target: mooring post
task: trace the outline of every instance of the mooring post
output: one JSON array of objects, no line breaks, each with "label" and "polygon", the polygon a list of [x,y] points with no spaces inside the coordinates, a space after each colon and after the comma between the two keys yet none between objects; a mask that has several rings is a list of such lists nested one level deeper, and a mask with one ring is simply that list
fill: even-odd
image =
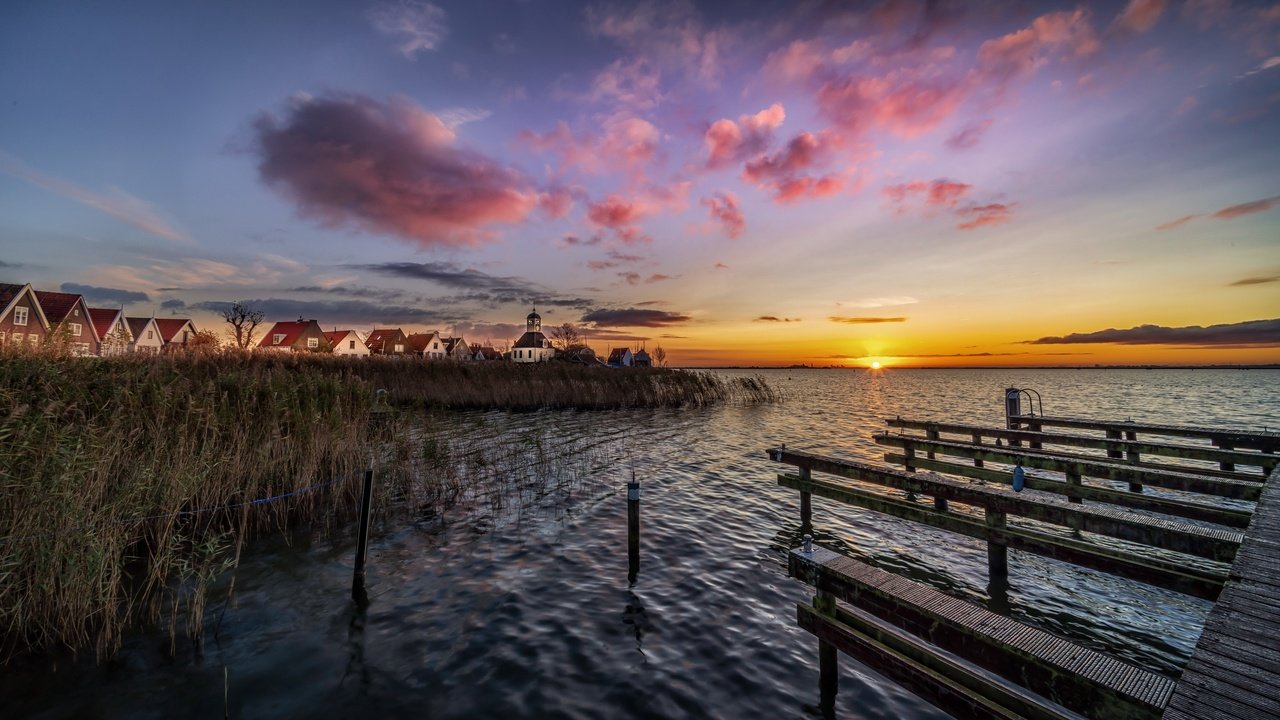
[{"label": "mooring post", "polygon": [[[1126,457],[1128,462],[1135,465],[1139,463],[1141,454],[1130,445],[1127,451]],[[1129,491],[1140,493],[1144,491],[1142,483],[1129,482]],[[1136,432],[1132,431],[1127,431],[1124,438],[1131,443],[1136,443]]]},{"label": "mooring post", "polygon": [[373,482],[373,464],[371,460],[370,467],[364,474],[360,514],[352,589],[352,598],[358,603],[367,603],[367,595],[365,591],[365,571],[372,498]]},{"label": "mooring post", "polygon": [[[1017,388],[1006,388],[1005,397],[1006,429],[1015,430],[1021,429],[1021,424],[1013,418],[1017,416],[1021,415],[1020,404],[1021,390]],[[1022,441],[1015,439],[1009,439],[1009,446],[1020,446]]]},{"label": "mooring post", "polygon": [[[1235,464],[1230,462],[1220,462],[1220,469],[1224,471],[1235,471]],[[1217,443],[1219,448],[1226,450],[1234,450],[1234,445],[1230,443]]]},{"label": "mooring post", "polygon": [[[978,445],[982,445],[982,434],[973,432],[972,437],[973,444]],[[980,468],[984,466],[983,460],[979,458],[974,458],[973,462],[974,466]]]},{"label": "mooring post", "polygon": [[[1003,541],[997,541],[991,532],[988,538],[988,548],[989,582],[1005,581],[1008,577],[1007,548]],[[988,528],[995,529],[1004,529],[1007,525],[1006,513],[987,508],[985,512],[985,521]]]},{"label": "mooring post", "polygon": [[634,586],[638,573],[640,560],[640,484],[636,479],[633,471],[631,480],[627,485],[628,540],[628,582]]},{"label": "mooring post", "polygon": [[[802,528],[807,529],[811,527],[812,510],[811,493],[807,491],[800,491],[800,517]],[[811,469],[799,466],[798,471],[798,477],[803,482],[809,482],[811,479]]]},{"label": "mooring post", "polygon": [[[1119,446],[1107,443],[1107,457],[1114,459],[1121,459],[1125,456]],[[1118,440],[1122,437],[1119,430],[1105,430],[1106,439],[1113,440]]]},{"label": "mooring post", "polygon": [[[1079,466],[1076,465],[1065,471],[1066,481],[1068,485],[1075,486],[1082,486],[1082,474]],[[1076,495],[1069,495],[1068,500],[1073,503],[1083,503],[1083,498]]]},{"label": "mooring post", "polygon": [[[838,656],[836,646],[819,638],[818,646],[819,652],[820,682],[820,690],[821,706],[824,710],[824,714],[829,710],[833,710],[835,698],[838,691]],[[813,604],[816,611],[825,617],[834,619],[836,606],[834,595],[819,589],[813,599]]]},{"label": "mooring post", "polygon": [[[940,437],[938,430],[934,429],[928,429],[926,432],[926,437],[932,441],[937,441]],[[927,453],[927,458],[931,460],[935,459],[935,454],[933,450],[929,450]]]}]

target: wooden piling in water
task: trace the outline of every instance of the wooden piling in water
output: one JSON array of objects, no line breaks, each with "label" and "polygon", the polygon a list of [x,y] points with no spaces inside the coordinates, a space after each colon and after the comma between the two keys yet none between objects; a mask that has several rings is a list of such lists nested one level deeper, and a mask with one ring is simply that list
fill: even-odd
[{"label": "wooden piling in water", "polygon": [[634,472],[631,480],[627,486],[628,540],[628,582],[634,585],[638,574],[640,559],[640,483],[635,479]]},{"label": "wooden piling in water", "polygon": [[366,562],[373,487],[373,471],[372,466],[364,474],[355,560],[352,587],[352,598],[359,604],[367,604],[367,594],[365,590]]}]

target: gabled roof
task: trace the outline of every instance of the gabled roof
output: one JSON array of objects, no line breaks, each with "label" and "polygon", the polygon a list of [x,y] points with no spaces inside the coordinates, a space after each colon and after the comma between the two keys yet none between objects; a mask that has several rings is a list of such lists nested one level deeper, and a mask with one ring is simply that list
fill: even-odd
[{"label": "gabled roof", "polygon": [[77,294],[35,290],[35,294],[43,310],[46,317],[51,323],[56,324],[65,320],[77,303],[82,301],[82,296]]},{"label": "gabled roof", "polygon": [[427,348],[428,344],[434,339],[439,340],[439,331],[434,331],[431,333],[416,333],[407,337],[407,344],[416,352],[424,352]]},{"label": "gabled roof", "polygon": [[[324,333],[326,339],[332,347],[336,347],[350,336],[353,339],[360,340],[358,334],[353,330],[335,330]],[[365,344],[363,340],[361,344]]]},{"label": "gabled roof", "polygon": [[611,350],[609,357],[608,362],[612,363],[624,361],[625,357],[629,352],[629,348],[615,348]]},{"label": "gabled roof", "polygon": [[87,308],[96,332],[99,338],[106,338],[110,333],[117,320],[122,315],[123,309]]},{"label": "gabled roof", "polygon": [[367,337],[365,341],[367,346],[371,349],[377,349],[382,350],[385,342],[398,336],[403,337],[404,335],[401,329],[397,328],[374,329]]},{"label": "gabled roof", "polygon": [[166,343],[171,342],[185,326],[190,325],[193,333],[195,332],[195,327],[189,319],[179,318],[156,318],[154,320],[160,333],[161,339]]},{"label": "gabled roof", "polygon": [[[263,348],[276,347],[288,347],[294,344],[303,332],[313,325],[319,326],[314,320],[303,320],[301,321],[288,321],[276,322],[260,341],[258,346]],[[279,342],[274,341],[276,335],[284,335]]]},{"label": "gabled roof", "polygon": [[[148,325],[154,322],[154,318],[125,317],[125,320],[135,341],[141,338]],[[159,331],[157,326],[157,333]]]},{"label": "gabled roof", "polygon": [[29,284],[14,284],[2,283],[0,287],[0,305],[3,309],[0,313],[0,318],[6,317],[23,295],[28,294],[31,299],[34,308],[44,328],[48,328],[50,324],[46,315],[38,299],[34,294],[34,291]]},{"label": "gabled roof", "polygon": [[447,354],[454,354],[458,349],[460,345],[464,350],[468,347],[463,338],[462,337],[452,338],[442,338]]},{"label": "gabled roof", "polygon": [[543,348],[547,346],[545,334],[538,332],[525,332],[516,342],[512,347],[515,348]]},{"label": "gabled roof", "polygon": [[650,357],[646,350],[642,349],[633,354],[633,358],[637,360],[642,359],[642,358],[647,360]]},{"label": "gabled roof", "polygon": [[473,355],[478,354],[485,360],[495,360],[501,358],[501,353],[492,347],[490,346],[481,346],[477,344],[474,344],[470,346]]}]

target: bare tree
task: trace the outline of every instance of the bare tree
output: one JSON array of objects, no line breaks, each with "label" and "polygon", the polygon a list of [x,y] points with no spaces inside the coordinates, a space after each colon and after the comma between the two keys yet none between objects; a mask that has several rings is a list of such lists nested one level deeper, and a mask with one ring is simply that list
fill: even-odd
[{"label": "bare tree", "polygon": [[237,348],[244,349],[251,345],[256,327],[263,322],[265,315],[263,311],[256,309],[241,301],[235,301],[221,313],[222,317],[232,328],[230,333]]},{"label": "bare tree", "polygon": [[667,364],[667,353],[661,345],[656,345],[653,353],[653,357],[659,367],[665,367]]},{"label": "bare tree", "polygon": [[568,351],[582,348],[586,346],[579,330],[575,326],[567,322],[561,325],[551,329],[549,333],[553,346],[563,351]]}]

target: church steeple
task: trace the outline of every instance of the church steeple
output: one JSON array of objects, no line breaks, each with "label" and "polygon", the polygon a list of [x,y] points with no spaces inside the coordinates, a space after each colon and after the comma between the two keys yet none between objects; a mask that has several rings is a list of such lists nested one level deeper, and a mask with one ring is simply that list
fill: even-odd
[{"label": "church steeple", "polygon": [[534,307],[532,312],[527,317],[527,332],[541,332],[541,318]]}]

